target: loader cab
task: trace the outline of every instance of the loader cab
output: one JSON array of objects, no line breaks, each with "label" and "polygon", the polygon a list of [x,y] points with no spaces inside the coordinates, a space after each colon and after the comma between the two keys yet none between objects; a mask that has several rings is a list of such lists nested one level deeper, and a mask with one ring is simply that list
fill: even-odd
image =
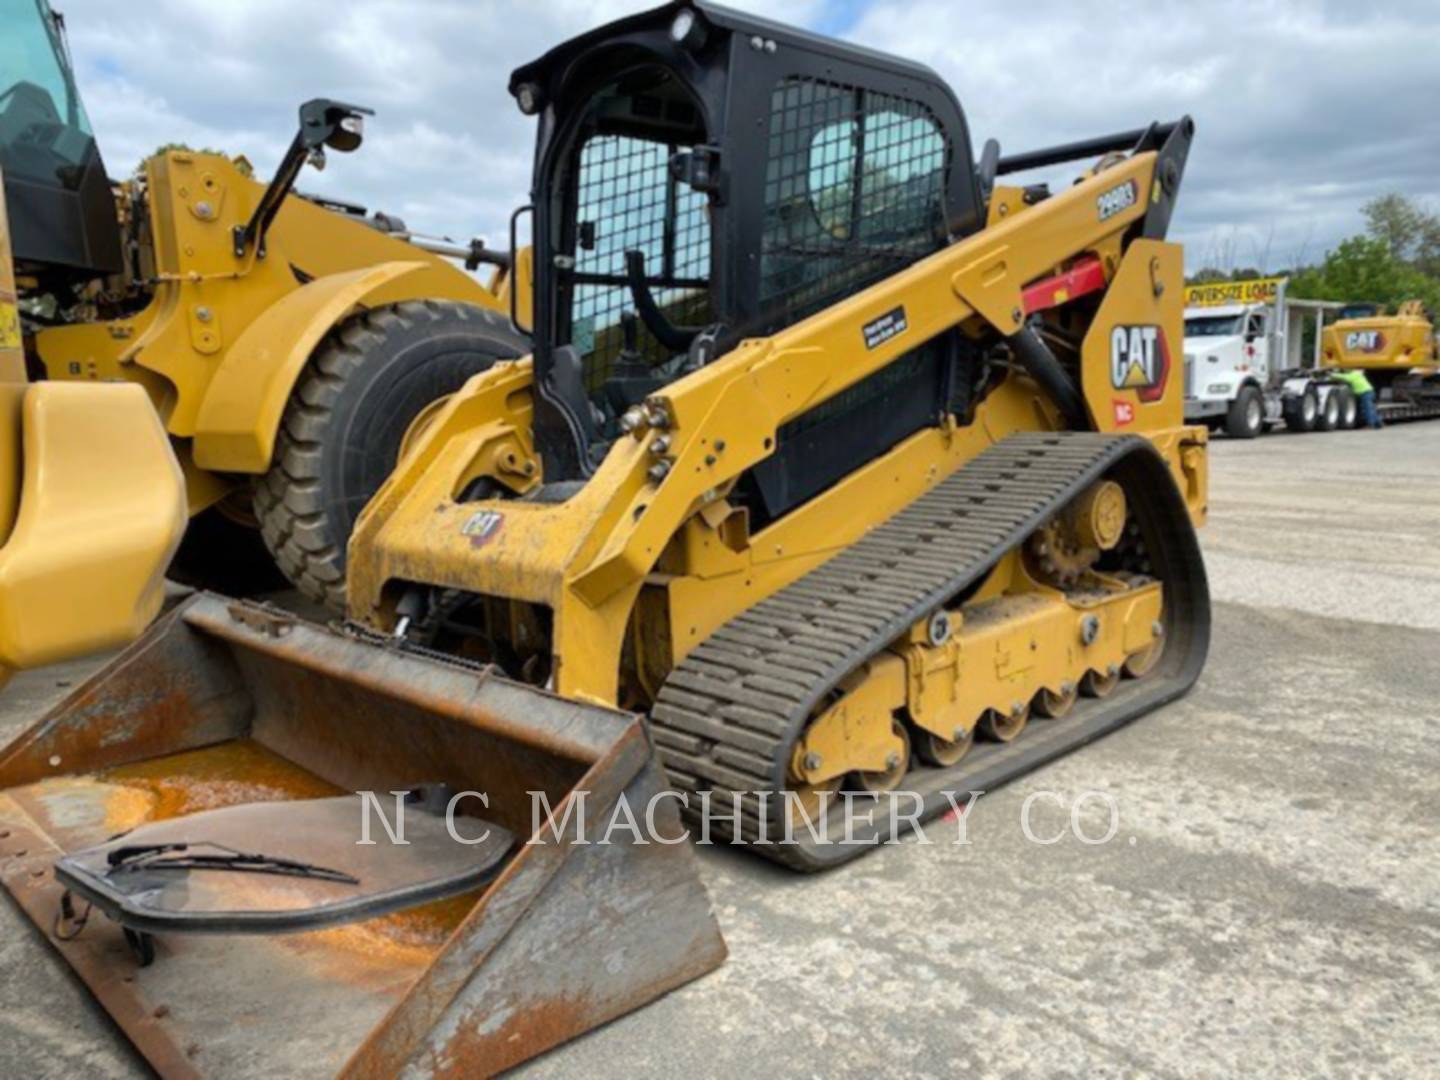
[{"label": "loader cab", "polygon": [[[523,111],[540,119],[534,178],[536,438],[549,482],[584,479],[618,436],[625,411],[751,337],[764,336],[799,321],[981,227],[982,209],[964,117],[950,89],[924,66],[693,1],[667,5],[575,38],[512,74],[510,88]],[[878,407],[902,426],[934,421],[940,377],[919,359],[834,405],[831,411]],[[790,502],[800,493],[793,476],[779,479]],[[925,392],[910,393],[917,374]]]},{"label": "loader cab", "polygon": [[122,270],[120,231],[113,192],[75,84],[60,18],[44,0],[0,0],[0,168],[4,173],[4,195],[12,225],[12,243],[18,271],[40,278],[44,290]]}]

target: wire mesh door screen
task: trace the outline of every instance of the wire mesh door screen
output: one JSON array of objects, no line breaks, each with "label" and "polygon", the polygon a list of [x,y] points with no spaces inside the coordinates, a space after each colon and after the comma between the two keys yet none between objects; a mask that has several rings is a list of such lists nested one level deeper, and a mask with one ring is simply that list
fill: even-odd
[{"label": "wire mesh door screen", "polygon": [[[710,296],[710,223],[705,195],[674,179],[668,169],[669,158],[684,147],[627,136],[602,135],[589,138],[580,151],[577,218],[579,225],[571,316],[571,343],[581,355],[587,389],[594,395],[603,385],[622,346],[621,316],[635,307],[625,279],[627,250],[644,253],[647,279],[661,312],[675,325],[703,325],[712,322]],[[652,364],[668,360],[672,355],[640,324],[638,350]]]},{"label": "wire mesh door screen", "polygon": [[898,96],[801,77],[783,79],[772,93],[766,180],[760,290],[762,307],[779,315],[784,323],[794,322],[932,252],[945,243],[944,197],[948,151],[945,135],[926,106]]}]

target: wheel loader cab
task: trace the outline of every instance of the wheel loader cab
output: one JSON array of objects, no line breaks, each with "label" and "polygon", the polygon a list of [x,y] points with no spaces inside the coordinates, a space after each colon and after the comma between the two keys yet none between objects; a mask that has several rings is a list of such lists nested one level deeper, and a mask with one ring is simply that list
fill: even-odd
[{"label": "wheel loader cab", "polygon": [[122,265],[120,230],[111,186],[71,71],[63,36],[63,24],[43,0],[0,0],[0,24],[6,31],[0,45],[0,167],[5,173],[5,195],[11,213],[13,256],[21,273],[86,278],[119,272]]},{"label": "wheel loader cab", "polygon": [[[982,213],[965,122],[953,95],[937,75],[922,66],[705,4],[671,4],[573,40],[513,74],[510,87],[524,111],[541,113],[535,176],[537,443],[548,483],[579,480],[591,473],[626,424],[625,414],[660,389],[750,338],[764,336],[815,313],[980,227]],[[762,517],[771,518],[946,411],[955,352],[946,339],[919,347],[911,357],[779,433],[777,454],[747,478],[749,498]],[[854,422],[864,412],[869,440],[856,440]]]}]

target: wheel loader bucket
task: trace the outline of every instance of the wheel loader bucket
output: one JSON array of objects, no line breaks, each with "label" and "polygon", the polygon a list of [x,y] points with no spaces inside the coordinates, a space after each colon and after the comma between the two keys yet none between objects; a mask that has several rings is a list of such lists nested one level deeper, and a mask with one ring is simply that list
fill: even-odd
[{"label": "wheel loader bucket", "polygon": [[[403,651],[388,642],[312,625],[270,609],[200,593],[164,616],[149,632],[0,753],[0,881],[161,1075],[488,1075],[519,1063],[717,967],[726,951],[676,810],[641,718],[557,697],[452,659]],[[417,790],[432,802],[422,830],[398,809]],[[618,827],[622,803],[642,828]]]}]

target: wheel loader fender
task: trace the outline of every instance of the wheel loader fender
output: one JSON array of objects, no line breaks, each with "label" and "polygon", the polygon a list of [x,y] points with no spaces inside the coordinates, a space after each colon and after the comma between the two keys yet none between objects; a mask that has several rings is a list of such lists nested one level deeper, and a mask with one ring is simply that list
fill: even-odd
[{"label": "wheel loader fender", "polygon": [[3,436],[9,470],[0,479],[7,489],[1,503],[17,506],[0,555],[0,675],[123,644],[138,636],[158,613],[163,600],[164,574],[187,521],[183,476],[147,394],[137,385],[53,383],[4,385]]},{"label": "wheel loader fender", "polygon": [[[193,446],[196,465],[218,472],[261,474],[269,468],[278,429],[287,401],[308,360],[325,336],[355,308],[368,306],[379,293],[387,304],[424,295],[423,281],[434,269],[424,262],[394,261],[316,279],[289,294],[247,326],[220,364],[200,406]],[[409,296],[396,286],[408,277],[416,278],[417,296]]]}]

